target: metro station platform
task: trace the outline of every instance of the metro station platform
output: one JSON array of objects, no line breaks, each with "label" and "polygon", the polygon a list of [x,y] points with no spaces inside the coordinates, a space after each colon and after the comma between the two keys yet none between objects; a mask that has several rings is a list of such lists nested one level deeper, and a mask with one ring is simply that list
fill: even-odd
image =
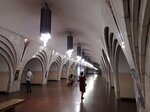
[{"label": "metro station platform", "polygon": [[103,76],[95,75],[92,75],[88,76],[86,81],[87,83],[86,92],[84,96],[85,99],[81,102],[78,82],[73,85],[75,86],[67,86],[66,81],[67,80],[55,81],[49,81],[47,85],[42,86],[38,85],[32,85],[32,92],[30,93],[26,93],[26,89],[24,84],[21,87],[21,91],[19,92],[8,94],[1,94],[0,97],[0,102],[6,101],[13,98],[24,98],[26,102],[21,104],[16,107],[16,112],[136,112],[136,103],[137,102],[133,101],[116,100],[115,96],[114,95],[114,91],[112,87],[109,91],[109,89],[107,86],[107,84],[104,79]]}]

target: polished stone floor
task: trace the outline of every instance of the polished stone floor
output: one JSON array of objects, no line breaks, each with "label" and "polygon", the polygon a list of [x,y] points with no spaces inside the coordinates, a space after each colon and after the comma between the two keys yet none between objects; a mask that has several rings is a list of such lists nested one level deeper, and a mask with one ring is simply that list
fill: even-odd
[{"label": "polished stone floor", "polygon": [[18,106],[17,105],[16,112],[136,112],[136,106],[135,102],[121,101],[119,101],[115,100],[114,93],[113,89],[109,90],[103,77],[101,76],[95,75],[91,75],[87,77],[87,82],[86,93],[84,96],[85,98],[82,103],[80,99],[80,94],[78,86],[78,83],[71,87],[66,86],[66,81],[64,80],[58,81],[49,81],[47,85],[41,86],[37,85],[32,86],[32,93],[26,93],[25,87],[24,86],[20,87],[22,88],[20,92],[15,93],[7,95],[6,94],[0,95],[0,102],[6,101],[6,100],[14,98],[24,98],[26,101],[22,104]]}]

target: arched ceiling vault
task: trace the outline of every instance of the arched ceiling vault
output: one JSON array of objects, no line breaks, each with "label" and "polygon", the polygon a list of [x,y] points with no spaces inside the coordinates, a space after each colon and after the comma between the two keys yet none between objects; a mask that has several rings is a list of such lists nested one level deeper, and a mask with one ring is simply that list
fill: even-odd
[{"label": "arched ceiling vault", "polygon": [[[89,54],[90,58],[94,61],[98,62],[100,65],[101,49],[105,49],[107,48],[103,45],[105,44],[104,37],[104,28],[105,26],[109,26],[110,30],[110,32],[113,32],[117,39],[118,38],[118,32],[110,10],[105,0],[46,0],[49,6],[52,11],[52,37],[48,42],[48,46],[60,53],[65,54],[67,47],[67,36],[69,32],[72,32],[72,34],[74,38],[74,49],[77,49],[76,48],[77,43],[82,43],[82,44],[81,48],[86,49],[85,52]],[[35,41],[40,42],[40,12],[41,4],[43,0],[1,0],[0,3],[0,19],[1,17],[0,26],[10,30],[30,39]],[[71,57],[75,58],[76,56],[76,50],[74,50],[73,56]],[[118,10],[122,11],[118,13],[124,13],[122,8]],[[120,8],[122,7],[117,7]]]}]

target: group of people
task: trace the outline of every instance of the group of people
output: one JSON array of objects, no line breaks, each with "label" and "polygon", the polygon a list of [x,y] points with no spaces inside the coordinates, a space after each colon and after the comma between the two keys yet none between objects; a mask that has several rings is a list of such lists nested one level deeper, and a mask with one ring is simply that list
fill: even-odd
[{"label": "group of people", "polygon": [[[86,90],[86,85],[87,85],[85,81],[86,81],[85,74],[84,76],[83,72],[81,72],[79,78],[78,82],[79,80],[79,84],[81,95],[81,100],[85,99],[84,98],[83,96]],[[33,77],[33,75],[30,69],[29,68],[26,76],[26,84],[27,92],[31,92],[32,91],[31,88],[31,81]],[[74,77],[72,73],[68,78],[69,82],[68,81],[68,85],[71,85],[71,87],[74,83]]]}]

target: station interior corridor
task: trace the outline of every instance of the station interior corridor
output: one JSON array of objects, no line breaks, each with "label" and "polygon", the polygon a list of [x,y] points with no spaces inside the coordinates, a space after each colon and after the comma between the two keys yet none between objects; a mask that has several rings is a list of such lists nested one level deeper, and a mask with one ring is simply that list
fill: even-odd
[{"label": "station interior corridor", "polygon": [[82,103],[80,97],[81,95],[79,89],[79,83],[77,82],[72,86],[67,86],[66,80],[62,80],[58,82],[56,81],[49,81],[47,85],[43,86],[36,85],[32,85],[32,93],[26,93],[26,89],[23,84],[21,91],[8,95],[0,95],[0,102],[6,101],[13,98],[24,98],[26,101],[20,105],[16,107],[16,112],[110,112],[111,109],[111,112],[136,112],[136,105],[135,100],[116,100],[115,97],[113,88],[109,89],[104,77],[96,74],[93,75],[89,75],[86,77],[86,81],[87,85],[86,90],[84,97],[85,98]]},{"label": "station interior corridor", "polygon": [[[13,110],[16,108],[16,112],[150,112],[150,28],[150,0],[0,0],[0,111],[5,110]],[[79,87],[78,82],[71,87],[66,86],[72,75],[76,82],[82,72],[87,76],[87,84],[85,98],[81,104]],[[26,84],[30,85],[31,84],[33,89],[31,93],[26,93]]]}]

